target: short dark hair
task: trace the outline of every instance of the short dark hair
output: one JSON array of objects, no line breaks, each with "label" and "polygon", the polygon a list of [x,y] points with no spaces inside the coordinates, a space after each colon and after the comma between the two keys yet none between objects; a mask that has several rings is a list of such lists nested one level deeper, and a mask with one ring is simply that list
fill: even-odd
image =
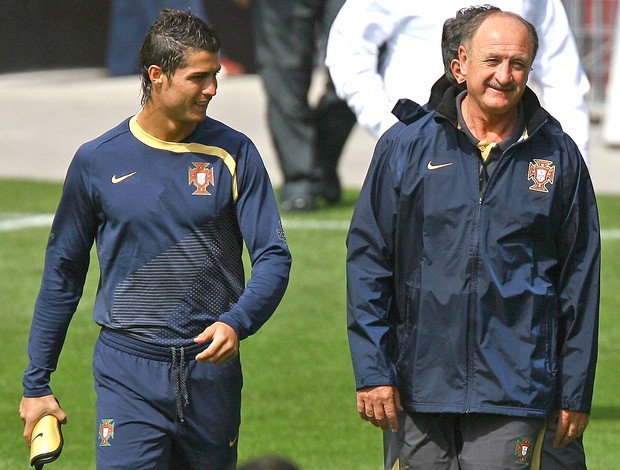
[{"label": "short dark hair", "polygon": [[178,68],[184,66],[187,53],[197,51],[219,52],[221,45],[218,35],[203,20],[189,12],[167,9],[163,9],[159,18],[149,29],[143,42],[140,53],[140,66],[142,85],[142,106],[150,99],[152,86],[148,71],[150,65],[157,65],[161,67],[163,73],[168,77],[172,77]]},{"label": "short dark hair", "polygon": [[524,25],[528,32],[532,48],[532,53],[531,60],[533,62],[537,53],[539,45],[539,39],[535,27],[521,16],[513,12],[489,10],[480,13],[464,24],[463,34],[461,40],[461,44],[467,48],[471,43],[474,36],[483,22],[488,18],[495,15],[501,15],[513,18],[520,22]]},{"label": "short dark hair", "polygon": [[441,48],[442,46],[442,57],[445,74],[450,82],[457,83],[452,71],[451,66],[452,60],[458,59],[458,49],[462,42],[464,32],[470,22],[477,16],[484,12],[493,11],[501,11],[499,8],[488,4],[469,7],[458,10],[455,17],[447,19],[444,23],[442,33]]}]

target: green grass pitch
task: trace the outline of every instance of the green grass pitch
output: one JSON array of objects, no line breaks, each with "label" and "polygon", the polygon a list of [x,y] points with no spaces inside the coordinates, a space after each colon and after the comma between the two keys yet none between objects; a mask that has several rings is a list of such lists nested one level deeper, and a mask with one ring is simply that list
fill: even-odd
[{"label": "green grass pitch", "polygon": [[[357,193],[349,190],[343,203],[311,214],[286,216],[284,222],[288,240],[294,259],[290,285],[284,300],[272,319],[255,335],[242,342],[241,352],[244,369],[243,414],[239,448],[240,461],[267,454],[279,454],[294,460],[305,470],[382,469],[381,432],[357,417],[354,386],[346,337],[345,300],[345,236]],[[29,181],[0,180],[0,418],[0,469],[30,469],[17,408],[21,397],[21,376],[27,362],[26,343],[34,303],[39,286],[48,225],[15,229],[7,221],[30,215],[53,214],[62,188],[60,184]],[[620,447],[616,444],[620,433],[620,376],[617,372],[620,358],[620,288],[620,196],[599,196],[599,204],[603,233],[602,298],[599,359],[594,403],[590,426],[584,437],[590,470],[609,470],[620,463]],[[70,419],[64,428],[65,446],[59,460],[49,468],[68,469],[94,469],[94,394],[92,386],[91,353],[98,331],[91,314],[97,279],[95,257],[82,301],[71,325],[57,371],[53,376],[52,385]]]}]

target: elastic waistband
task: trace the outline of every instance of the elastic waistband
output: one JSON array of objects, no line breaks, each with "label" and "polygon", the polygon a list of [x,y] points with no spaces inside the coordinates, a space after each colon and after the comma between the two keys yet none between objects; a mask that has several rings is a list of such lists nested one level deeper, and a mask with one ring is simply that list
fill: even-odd
[{"label": "elastic waistband", "polygon": [[150,344],[106,328],[102,328],[99,337],[102,343],[108,346],[122,351],[131,354],[148,359],[169,362],[175,361],[174,355],[174,351],[183,350],[185,357],[192,358],[189,360],[194,360],[195,355],[204,350],[210,343],[201,344],[191,343],[186,346],[166,347]]}]

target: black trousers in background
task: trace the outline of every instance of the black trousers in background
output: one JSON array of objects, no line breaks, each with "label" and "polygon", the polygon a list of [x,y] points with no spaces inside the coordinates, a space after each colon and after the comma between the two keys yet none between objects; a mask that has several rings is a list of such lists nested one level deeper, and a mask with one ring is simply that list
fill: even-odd
[{"label": "black trousers in background", "polygon": [[309,195],[314,183],[327,179],[337,178],[336,170],[341,153],[355,121],[355,116],[345,103],[337,97],[333,85],[328,76],[324,92],[315,107],[310,106],[308,95],[318,58],[322,60],[329,29],[344,0],[256,0],[253,6],[257,69],[262,79],[268,100],[268,121],[273,141],[284,177],[283,198]]}]

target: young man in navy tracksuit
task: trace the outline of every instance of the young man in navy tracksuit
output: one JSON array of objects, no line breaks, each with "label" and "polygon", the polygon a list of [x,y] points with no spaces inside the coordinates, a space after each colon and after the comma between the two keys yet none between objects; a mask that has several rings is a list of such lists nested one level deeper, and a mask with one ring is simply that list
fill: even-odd
[{"label": "young man in navy tracksuit", "polygon": [[[189,13],[165,10],[146,35],[141,51],[143,110],[79,149],[71,163],[49,239],[41,289],[36,303],[28,347],[29,363],[24,376],[24,395],[20,407],[27,443],[34,424],[42,415],[53,414],[63,422],[66,418],[49,385],[70,321],[80,299],[89,263],[91,246],[96,242],[100,268],[100,278],[93,317],[102,329],[94,351],[94,372],[97,397],[96,448],[97,468],[142,468],[225,469],[236,463],[242,381],[238,342],[257,331],[275,310],[286,289],[291,260],[269,178],[255,146],[246,136],[206,116],[207,107],[216,93],[220,43],[218,37],[203,21]],[[253,269],[246,286],[242,258],[245,243]]]}]

